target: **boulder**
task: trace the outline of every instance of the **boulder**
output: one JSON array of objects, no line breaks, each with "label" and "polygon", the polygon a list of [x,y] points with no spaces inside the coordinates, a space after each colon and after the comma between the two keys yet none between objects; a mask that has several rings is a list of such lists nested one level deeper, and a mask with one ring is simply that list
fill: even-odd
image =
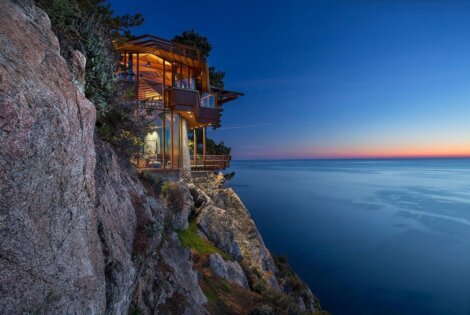
[{"label": "boulder", "polygon": [[209,260],[210,266],[215,275],[222,278],[226,280],[237,284],[245,288],[249,289],[248,281],[240,265],[235,261],[226,261],[217,253],[210,255]]}]

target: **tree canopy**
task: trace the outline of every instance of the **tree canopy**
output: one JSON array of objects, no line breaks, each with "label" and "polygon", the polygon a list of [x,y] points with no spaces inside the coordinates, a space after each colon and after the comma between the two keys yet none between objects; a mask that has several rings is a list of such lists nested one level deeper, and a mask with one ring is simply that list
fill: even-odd
[{"label": "tree canopy", "polygon": [[[193,30],[189,30],[187,31],[183,31],[181,35],[176,35],[173,39],[173,41],[198,48],[200,52],[203,59],[207,60],[212,50],[212,45],[209,41],[207,37],[200,34]],[[225,72],[218,70],[212,65],[209,69],[209,73],[210,81],[211,85],[223,89],[224,85]]]},{"label": "tree canopy", "polygon": [[212,46],[207,37],[200,34],[193,30],[189,30],[187,31],[183,31],[181,35],[176,35],[173,39],[173,41],[181,43],[189,46],[193,46],[198,48],[201,54],[201,57],[206,60],[209,56],[212,50]]}]

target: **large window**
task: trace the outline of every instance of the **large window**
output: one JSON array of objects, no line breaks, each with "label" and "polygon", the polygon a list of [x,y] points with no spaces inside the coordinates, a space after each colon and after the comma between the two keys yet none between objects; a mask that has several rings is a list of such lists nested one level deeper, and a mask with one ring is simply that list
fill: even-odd
[{"label": "large window", "polygon": [[180,133],[181,125],[181,120],[179,115],[175,113],[165,113],[165,131],[164,133],[166,141],[165,142],[165,152],[166,168],[181,168],[181,163],[180,161],[181,157],[181,131]]},{"label": "large window", "polygon": [[183,64],[175,63],[173,66],[174,69],[173,74],[173,87],[175,87],[190,90],[195,90],[196,88],[196,76],[194,70],[187,66]]},{"label": "large window", "polygon": [[190,89],[190,84],[189,80],[190,76],[190,68],[184,65],[182,67],[182,84],[181,88],[186,89]]},{"label": "large window", "polygon": [[173,87],[180,88],[181,88],[182,82],[182,68],[181,64],[179,64],[175,63],[173,66]]},{"label": "large window", "polygon": [[215,98],[213,94],[209,93],[203,93],[201,97],[201,102],[200,100],[201,107],[210,108],[214,108],[216,107]]},{"label": "large window", "polygon": [[164,137],[163,120],[162,121],[163,114],[159,114],[155,120],[149,132],[145,137],[144,142],[144,157],[147,161],[148,167],[157,168],[163,167],[163,141]]}]

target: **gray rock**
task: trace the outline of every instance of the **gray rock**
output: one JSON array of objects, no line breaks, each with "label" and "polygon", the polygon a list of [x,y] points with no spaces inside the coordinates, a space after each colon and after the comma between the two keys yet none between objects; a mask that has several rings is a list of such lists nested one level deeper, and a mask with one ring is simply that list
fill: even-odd
[{"label": "gray rock", "polygon": [[35,6],[33,1],[2,1],[0,13],[0,237],[0,314],[37,313],[61,314],[65,313],[92,314],[103,313],[106,307],[104,266],[97,228],[95,206],[95,185],[94,181],[95,153],[93,138],[95,119],[95,108],[74,85],[65,60],[60,56],[58,40],[51,30],[48,16]]},{"label": "gray rock", "polygon": [[174,229],[184,229],[188,228],[188,218],[193,210],[194,206],[193,198],[186,182],[181,180],[174,184],[174,188],[175,192],[174,193],[178,194],[178,205],[173,205],[169,204],[168,207],[174,210],[173,213],[174,218],[172,219]]},{"label": "gray rock", "polygon": [[[97,231],[101,241],[101,249],[104,266],[107,311],[116,314],[126,313],[130,303],[130,299],[136,275],[136,269],[132,260],[132,250],[137,221],[136,215],[137,211],[143,212],[146,217],[152,218],[148,204],[146,208],[143,196],[143,190],[135,179],[133,180],[119,164],[117,156],[109,145],[96,139],[97,164],[95,174],[96,200],[96,207],[98,227]],[[136,199],[140,201],[137,205]]]},{"label": "gray rock", "polygon": [[239,261],[249,279],[254,282],[260,280],[273,289],[279,291],[280,289],[275,276],[275,265],[272,257],[265,245],[248,211],[239,198],[232,189],[222,189],[217,186],[206,185],[202,187],[206,190],[199,189],[197,192],[205,197],[201,198],[205,200],[197,211],[198,215],[197,220],[199,226],[208,239],[220,248],[227,252]]},{"label": "gray rock", "polygon": [[249,287],[248,281],[240,265],[235,261],[225,261],[218,253],[210,255],[209,260],[210,266],[213,272],[218,276],[230,282],[236,283],[241,286],[248,289]]},{"label": "gray rock", "polygon": [[133,300],[133,308],[138,310],[143,314],[149,314],[160,313],[167,314],[171,313],[176,314],[208,314],[203,305],[208,302],[198,283],[198,274],[192,267],[191,250],[182,248],[177,237],[176,233],[172,232],[159,251],[157,259],[153,258],[148,259],[138,279]]}]

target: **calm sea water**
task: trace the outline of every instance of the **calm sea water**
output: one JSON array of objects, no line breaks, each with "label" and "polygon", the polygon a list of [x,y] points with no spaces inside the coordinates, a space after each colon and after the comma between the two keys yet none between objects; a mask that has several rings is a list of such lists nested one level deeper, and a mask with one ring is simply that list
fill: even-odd
[{"label": "calm sea water", "polygon": [[436,314],[441,315],[470,314],[470,159],[425,159],[421,160],[324,160],[280,161],[233,161],[231,169],[237,173],[230,183],[249,209],[267,245],[275,254],[288,256],[293,268],[310,286],[313,292],[319,297],[323,307],[335,314]]}]

